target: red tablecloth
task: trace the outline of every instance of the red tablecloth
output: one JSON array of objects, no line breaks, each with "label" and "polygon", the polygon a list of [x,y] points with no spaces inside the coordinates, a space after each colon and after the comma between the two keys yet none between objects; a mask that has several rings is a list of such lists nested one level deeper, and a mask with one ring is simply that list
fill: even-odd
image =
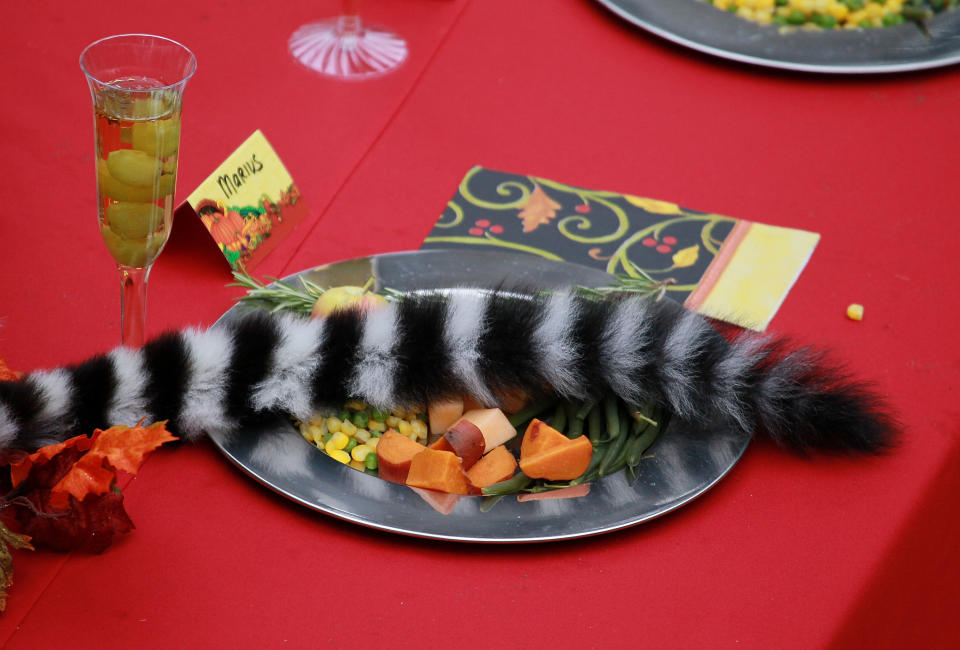
[{"label": "red tablecloth", "polygon": [[[398,73],[371,82],[339,83],[311,74],[286,55],[286,38],[298,25],[336,13],[334,0],[98,2],[6,3],[0,45],[3,131],[0,284],[0,352],[15,369],[28,370],[78,361],[118,343],[118,282],[95,227],[93,144],[89,97],[76,60],[85,44],[110,33],[153,32],[176,38],[196,51],[200,68],[186,90],[179,191],[181,199],[256,128],[264,130],[313,208],[310,217],[257,271],[274,276],[346,257],[418,247],[466,170],[475,164],[678,202],[692,208],[820,232],[823,240],[770,329],[833,349],[859,376],[876,381],[906,426],[903,443],[893,454],[873,459],[800,459],[757,440],[727,477],[702,498],[663,519],[599,538],[530,546],[471,546],[402,538],[349,525],[287,502],[240,474],[207,443],[158,451],[126,489],[127,508],[138,528],[102,555],[17,552],[15,583],[0,623],[0,639],[12,648],[293,647],[529,647],[948,648],[960,637],[957,493],[960,489],[958,408],[957,277],[960,78],[955,68],[901,75],[841,78],[771,71],[729,63],[684,50],[630,27],[589,0],[369,0],[364,14],[405,34],[411,58]],[[214,322],[238,294],[219,255],[191,224],[179,223],[151,278],[148,331]],[[867,306],[863,323],[844,318],[851,301]]]}]

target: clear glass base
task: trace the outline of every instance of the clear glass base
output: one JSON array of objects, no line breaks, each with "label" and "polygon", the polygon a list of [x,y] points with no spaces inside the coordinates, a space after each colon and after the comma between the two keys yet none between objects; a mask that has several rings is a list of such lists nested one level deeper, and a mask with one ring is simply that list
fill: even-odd
[{"label": "clear glass base", "polygon": [[383,27],[371,27],[363,25],[359,16],[344,16],[304,25],[293,33],[288,44],[291,55],[303,65],[323,75],[343,79],[358,79],[386,74],[400,66],[407,57],[408,53],[406,41],[398,35]]}]

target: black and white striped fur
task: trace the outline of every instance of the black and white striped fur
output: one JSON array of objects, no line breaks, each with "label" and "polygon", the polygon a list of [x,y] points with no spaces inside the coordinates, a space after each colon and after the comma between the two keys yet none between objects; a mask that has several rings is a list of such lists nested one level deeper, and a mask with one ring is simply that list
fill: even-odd
[{"label": "black and white striped fur", "polygon": [[242,420],[274,411],[304,419],[323,406],[338,407],[352,397],[383,407],[421,405],[432,399],[467,394],[490,406],[517,388],[534,395],[552,390],[565,397],[595,399],[611,391],[629,403],[659,402],[681,419],[706,422],[721,418],[748,431],[763,431],[782,446],[799,451],[878,452],[893,443],[895,426],[870,388],[837,373],[807,349],[791,350],[777,340],[749,333],[730,342],[701,317],[670,302],[630,297],[588,299],[569,291],[535,297],[465,290],[442,294],[410,295],[370,312],[341,311],[321,321],[257,311],[204,331],[192,329],[162,335],[139,350],[120,348],[77,365],[30,374],[18,382],[0,382],[0,448],[31,449],[100,427],[166,419],[169,430],[190,440],[217,429],[232,429]]}]

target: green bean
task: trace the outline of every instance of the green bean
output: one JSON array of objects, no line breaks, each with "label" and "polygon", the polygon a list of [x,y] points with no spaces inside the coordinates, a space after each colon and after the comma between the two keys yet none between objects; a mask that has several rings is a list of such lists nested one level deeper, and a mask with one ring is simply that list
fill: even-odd
[{"label": "green bean", "polygon": [[589,399],[580,401],[577,409],[575,413],[575,417],[581,420],[585,420],[590,412],[594,407],[595,403],[592,399]]},{"label": "green bean", "polygon": [[512,426],[518,427],[555,405],[558,401],[556,397],[550,397],[537,401],[529,405],[525,408],[515,413],[508,418]]},{"label": "green bean", "polygon": [[562,402],[558,402],[555,409],[552,417],[550,421],[551,426],[558,431],[562,432],[566,429],[567,423],[567,415],[565,406]]},{"label": "green bean", "polygon": [[595,444],[590,463],[584,473],[580,476],[570,481],[569,485],[573,486],[588,482],[595,478],[605,454],[606,446],[602,445],[598,446]]},{"label": "green bean", "polygon": [[[612,441],[609,447],[607,448],[599,468],[599,476],[602,477],[612,472],[612,468],[623,455],[623,451],[630,437],[627,433],[623,433]],[[620,419],[621,421],[620,426],[623,430],[627,428],[627,419],[630,416],[625,412],[620,412]]]},{"label": "green bean", "polygon": [[930,20],[933,16],[933,12],[928,9],[924,8],[909,6],[903,6],[901,12],[904,18],[916,21],[923,21]]},{"label": "green bean", "polygon": [[492,496],[512,494],[520,491],[528,486],[534,480],[518,470],[513,477],[504,481],[482,488],[481,493],[486,496]]},{"label": "green bean", "polygon": [[644,452],[651,446],[658,436],[660,431],[659,426],[653,426],[647,428],[643,433],[632,439],[626,454],[627,462],[630,467],[636,466],[639,462]]},{"label": "green bean", "polygon": [[585,421],[591,409],[592,404],[589,402],[577,402],[568,402],[569,413],[568,414],[569,425],[566,433],[569,438],[573,439],[579,437],[582,433]]},{"label": "green bean", "polygon": [[612,394],[608,394],[604,401],[604,406],[608,438],[615,439],[620,435],[620,423],[619,404],[617,398]]},{"label": "green bean", "polygon": [[594,446],[596,453],[596,448],[600,441],[603,433],[603,411],[598,405],[589,412],[587,420],[588,435],[591,442]]},{"label": "green bean", "polygon": [[489,512],[505,495],[502,494],[486,497],[483,500],[480,507],[480,511],[484,513]]}]

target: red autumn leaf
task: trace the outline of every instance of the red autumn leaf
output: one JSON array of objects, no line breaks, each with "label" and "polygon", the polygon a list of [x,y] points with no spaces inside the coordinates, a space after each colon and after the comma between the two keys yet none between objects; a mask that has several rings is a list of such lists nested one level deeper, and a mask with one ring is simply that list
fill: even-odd
[{"label": "red autumn leaf", "polygon": [[75,448],[80,451],[89,450],[93,442],[93,438],[85,435],[79,435],[60,443],[46,446],[10,465],[12,486],[16,487],[29,476],[34,467],[45,464],[65,450],[71,448]]},{"label": "red autumn leaf", "polygon": [[165,442],[176,440],[165,428],[165,420],[145,427],[114,426],[106,430],[96,430],[92,438],[93,443],[89,450],[52,489],[52,502],[54,506],[67,505],[66,498],[67,493],[81,502],[88,494],[104,494],[111,488],[118,469],[135,475],[146,456]]},{"label": "red autumn leaf", "polygon": [[41,514],[36,514],[29,509],[17,508],[16,515],[24,534],[29,535],[33,544],[57,551],[76,550],[95,553],[100,553],[110,546],[116,536],[129,532],[134,526],[123,506],[123,495],[113,490],[101,495],[89,495],[81,501],[69,498],[70,506],[67,511],[60,511],[51,505],[51,489],[37,489],[27,496]]},{"label": "red autumn leaf", "polygon": [[540,226],[548,224],[552,219],[556,217],[556,213],[562,206],[547,195],[537,184],[517,217],[523,221],[523,233],[531,232]]}]

